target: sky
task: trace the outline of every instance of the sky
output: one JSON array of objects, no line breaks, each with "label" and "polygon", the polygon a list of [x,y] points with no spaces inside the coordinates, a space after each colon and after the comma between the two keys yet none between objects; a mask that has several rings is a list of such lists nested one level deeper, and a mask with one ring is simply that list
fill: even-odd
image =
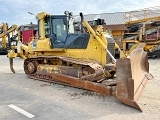
[{"label": "sky", "polygon": [[89,14],[109,13],[120,12],[124,12],[142,9],[156,6],[160,6],[160,0],[0,0],[0,24],[3,22],[5,22],[9,24],[9,26],[13,25],[14,24],[21,25],[25,24],[29,24],[30,22],[35,23],[36,23],[36,19],[34,15],[31,15],[27,13],[30,12],[36,14],[40,12],[44,12],[44,11],[50,14],[56,14],[56,15],[60,14],[64,14],[64,11],[67,10],[73,13],[73,15],[78,15],[81,11],[84,15]]}]

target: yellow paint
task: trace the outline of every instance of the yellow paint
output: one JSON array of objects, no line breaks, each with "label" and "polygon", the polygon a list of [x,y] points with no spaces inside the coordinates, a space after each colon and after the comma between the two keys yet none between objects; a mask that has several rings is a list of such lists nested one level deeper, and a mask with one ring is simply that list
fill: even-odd
[{"label": "yellow paint", "polygon": [[115,30],[117,31],[112,31],[113,36],[122,36],[123,34],[123,30]]},{"label": "yellow paint", "polygon": [[98,45],[96,41],[94,41],[94,49],[97,50],[98,49]]},{"label": "yellow paint", "polygon": [[[43,56],[66,56],[78,59],[85,61],[94,62],[96,62],[100,64],[104,67],[104,66],[106,63],[106,58],[107,52],[106,54],[107,45],[107,41],[104,35],[106,32],[103,31],[103,27],[102,26],[98,26],[97,29],[97,31],[95,32],[88,23],[89,22],[85,21],[83,23],[85,27],[86,27],[90,34],[90,36],[88,44],[86,49],[73,49],[55,48],[51,48],[51,46],[50,39],[45,37],[44,20],[45,16],[46,18],[47,13],[43,12],[37,15],[37,17],[40,21],[40,36],[41,36],[39,40],[36,39],[31,41],[28,45],[29,46],[22,45],[21,48],[20,56],[25,59],[30,57]],[[33,48],[32,43],[35,42],[37,43],[36,48]],[[57,62],[59,61],[56,62],[59,64],[61,64]]]},{"label": "yellow paint", "polygon": [[[70,49],[58,48],[60,49],[54,48],[52,49],[50,46],[50,39],[48,38],[41,37],[40,40],[33,40],[28,44],[28,48],[27,48],[23,51],[27,51],[28,55],[27,54],[24,56],[28,57],[39,56],[43,55],[62,56],[68,56],[74,58],[81,59],[85,61],[96,62],[103,65],[103,67],[106,63],[106,47],[107,43],[105,38],[101,32],[102,32],[102,27],[99,26],[98,28],[98,32],[97,33],[93,31],[93,30],[86,21],[85,23],[84,21],[85,26],[89,29],[88,30],[92,32],[92,34],[90,34],[90,37],[87,48],[85,49]],[[41,17],[44,16],[40,14],[37,16],[41,16],[39,18],[43,18],[40,20],[42,21],[40,24],[44,24],[44,17]],[[32,43],[35,42],[37,43],[36,47],[37,48],[33,49]],[[44,32],[45,31],[41,30],[41,34],[44,34]],[[40,29],[44,29],[45,28],[41,27]],[[40,25],[42,26],[44,25]]]},{"label": "yellow paint", "polygon": [[151,52],[154,47],[153,45],[146,45],[144,49],[146,51],[147,51]]}]

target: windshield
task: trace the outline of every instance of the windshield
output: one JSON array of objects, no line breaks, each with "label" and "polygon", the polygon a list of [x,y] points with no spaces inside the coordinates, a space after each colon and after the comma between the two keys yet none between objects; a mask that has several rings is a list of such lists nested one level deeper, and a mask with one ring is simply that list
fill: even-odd
[{"label": "windshield", "polygon": [[55,37],[54,43],[55,42],[56,43],[63,42],[64,43],[66,39],[67,35],[66,25],[64,23],[63,19],[52,19],[53,33]]}]

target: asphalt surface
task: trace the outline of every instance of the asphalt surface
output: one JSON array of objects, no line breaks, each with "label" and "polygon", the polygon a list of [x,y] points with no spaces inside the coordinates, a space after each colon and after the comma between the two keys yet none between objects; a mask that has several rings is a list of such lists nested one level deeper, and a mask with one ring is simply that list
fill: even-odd
[{"label": "asphalt surface", "polygon": [[[150,71],[154,77],[154,79],[149,81],[146,86],[138,103],[142,106],[143,112],[125,105],[120,102],[115,98],[111,96],[105,96],[94,93],[89,91],[57,84],[51,83],[51,84],[46,82],[30,79],[24,74],[23,67],[23,60],[19,58],[14,59],[14,67],[17,74],[13,74],[10,70],[9,65],[9,61],[6,55],[0,55],[0,120],[30,120],[28,119],[37,120],[118,120],[123,120],[121,119],[130,120],[160,120],[160,96],[159,92],[160,88],[160,59],[149,59],[150,67]],[[15,109],[10,106],[14,106],[20,109],[20,110]],[[26,113],[30,115],[26,115]]]}]

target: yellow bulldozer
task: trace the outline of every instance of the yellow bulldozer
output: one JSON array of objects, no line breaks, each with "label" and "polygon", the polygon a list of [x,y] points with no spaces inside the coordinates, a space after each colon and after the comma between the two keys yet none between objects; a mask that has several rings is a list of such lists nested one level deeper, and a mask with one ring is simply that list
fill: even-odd
[{"label": "yellow bulldozer", "polygon": [[145,86],[147,81],[153,77],[149,72],[149,65],[147,57],[147,53],[140,47],[131,52],[127,57],[119,59],[114,59],[114,52],[115,42],[108,32],[104,30],[100,22],[98,22],[98,27],[95,32],[88,23],[88,22],[84,20],[82,12],[80,13],[81,19],[81,33],[75,33],[73,23],[72,13],[66,11],[64,15],[51,15],[44,12],[38,13],[36,17],[38,20],[38,36],[31,40],[28,46],[24,45],[23,44],[19,45],[19,50],[16,54],[13,49],[8,52],[8,56],[10,61],[10,65],[11,71],[15,73],[13,66],[13,58],[19,56],[24,59],[24,71],[26,75],[30,78],[50,82],[54,82],[88,90],[96,92],[101,94],[108,95],[113,95],[123,103],[138,109],[142,111],[140,107],[137,102]]}]

